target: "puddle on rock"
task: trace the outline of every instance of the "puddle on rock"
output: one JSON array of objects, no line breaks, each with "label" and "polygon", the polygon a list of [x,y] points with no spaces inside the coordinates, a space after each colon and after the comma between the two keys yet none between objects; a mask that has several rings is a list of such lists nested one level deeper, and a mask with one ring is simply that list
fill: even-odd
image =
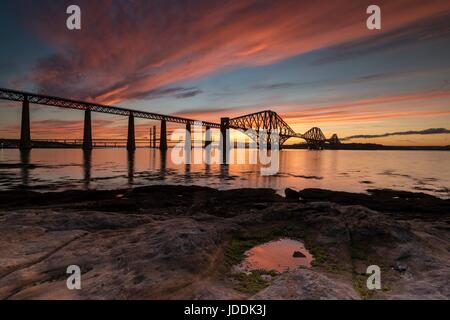
[{"label": "puddle on rock", "polygon": [[303,242],[296,240],[285,238],[280,239],[256,246],[245,252],[245,259],[239,266],[235,267],[236,271],[243,272],[249,272],[253,270],[265,270],[269,271],[274,270],[281,273],[286,271],[300,267],[311,267],[311,264],[313,257],[304,246]]}]

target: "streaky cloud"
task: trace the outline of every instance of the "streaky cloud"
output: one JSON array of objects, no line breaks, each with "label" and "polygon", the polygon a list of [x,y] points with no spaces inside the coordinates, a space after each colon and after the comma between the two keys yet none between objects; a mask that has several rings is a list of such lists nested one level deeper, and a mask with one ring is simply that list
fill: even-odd
[{"label": "streaky cloud", "polygon": [[[26,28],[54,49],[54,53],[40,60],[33,69],[18,77],[23,85],[30,82],[41,92],[52,95],[62,95],[84,100],[89,98],[101,103],[110,104],[135,99],[143,94],[181,82],[190,81],[231,69],[274,64],[294,56],[360,39],[378,39],[360,23],[367,4],[350,0],[309,2],[295,0],[275,1],[246,0],[238,1],[221,1],[217,0],[201,1],[119,1],[99,0],[95,1],[79,0],[78,4],[83,8],[83,29],[68,38],[66,29],[58,27],[65,22],[65,1],[42,0],[38,2],[26,0],[18,4],[18,14],[23,20]],[[399,0],[395,1],[379,0],[385,12],[394,12],[384,17],[387,33],[400,29],[408,25],[450,10],[447,0],[436,0],[422,1],[410,6],[410,0]],[[386,44],[382,41],[375,41],[373,49]],[[177,97],[182,98],[196,95],[192,93],[182,93]],[[423,38],[435,36],[430,33],[421,33]],[[392,41],[397,41],[401,35],[395,33]],[[340,16],[346,19],[335,19]]]},{"label": "streaky cloud", "polygon": [[395,136],[416,135],[423,135],[444,134],[450,134],[450,130],[445,128],[431,128],[427,129],[418,131],[407,131],[397,132],[387,133],[372,135],[355,135],[347,137],[340,139],[343,141],[354,139],[360,139],[379,138],[391,136]]},{"label": "streaky cloud", "polygon": [[359,39],[336,45],[328,48],[322,56],[312,62],[313,65],[337,62],[337,61],[350,60],[358,57],[396,49],[410,45],[414,45],[421,41],[438,39],[450,37],[450,12],[443,12],[442,14],[431,17],[420,19],[402,27],[368,38]]},{"label": "streaky cloud", "polygon": [[253,89],[262,90],[269,90],[284,89],[293,87],[298,85],[297,83],[289,82],[281,82],[279,83],[274,83],[268,84],[256,85],[252,87]]},{"label": "streaky cloud", "polygon": [[158,89],[154,89],[136,96],[135,99],[141,99],[148,100],[161,98],[168,97],[174,97],[178,99],[181,99],[193,97],[201,94],[204,92],[200,88],[192,87],[187,88],[183,87],[168,87],[170,88]]}]

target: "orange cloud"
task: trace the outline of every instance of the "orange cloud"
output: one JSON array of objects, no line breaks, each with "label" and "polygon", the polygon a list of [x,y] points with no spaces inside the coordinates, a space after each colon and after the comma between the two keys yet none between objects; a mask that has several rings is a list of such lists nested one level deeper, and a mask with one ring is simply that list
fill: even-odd
[{"label": "orange cloud", "polygon": [[[292,127],[298,124],[306,125],[309,124],[313,126],[319,123],[342,123],[354,121],[375,121],[393,118],[401,118],[425,116],[447,115],[450,114],[450,90],[433,90],[418,92],[351,100],[339,103],[313,103],[312,106],[306,106],[302,103],[297,104],[272,106],[269,108],[279,113]],[[200,119],[217,122],[221,116],[226,116],[232,118],[256,112],[267,109],[267,106],[254,106],[250,107],[222,108],[192,110],[178,113],[181,115],[189,118]],[[391,108],[394,104],[395,108]]]},{"label": "orange cloud", "polygon": [[[138,98],[155,89],[183,81],[197,78],[227,69],[242,66],[255,66],[273,63],[302,53],[358,39],[371,37],[374,33],[367,30],[365,23],[368,1],[319,1],[277,0],[272,1],[244,0],[227,2],[221,1],[181,1],[177,4],[170,2],[137,1],[112,3],[106,0],[90,1],[79,1],[84,13],[83,30],[79,33],[67,35],[67,29],[55,27],[64,22],[65,16],[60,14],[54,1],[42,0],[36,6],[31,24],[45,40],[58,49],[58,53],[47,59],[42,60],[31,77],[41,90],[51,94],[65,95],[85,99],[90,98],[102,103],[118,103],[124,100]],[[387,32],[417,21],[450,11],[448,0],[399,0],[395,1],[381,0],[377,3],[383,9],[383,32]]]}]

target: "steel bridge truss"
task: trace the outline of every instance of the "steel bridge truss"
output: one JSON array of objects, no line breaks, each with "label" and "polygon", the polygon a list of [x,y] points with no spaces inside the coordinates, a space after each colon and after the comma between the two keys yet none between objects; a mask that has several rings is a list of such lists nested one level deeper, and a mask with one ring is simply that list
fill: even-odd
[{"label": "steel bridge truss", "polygon": [[269,110],[264,111],[229,119],[230,128],[238,130],[247,134],[251,138],[256,141],[261,141],[260,133],[264,133],[267,138],[266,144],[271,145],[271,133],[276,132],[279,134],[279,143],[281,147],[290,137],[305,139],[310,149],[322,149],[324,144],[327,142],[331,144],[340,144],[339,140],[336,134],[335,134],[329,139],[327,139],[319,127],[314,127],[303,134],[297,134],[276,112]]},{"label": "steel bridge truss", "polygon": [[[266,143],[269,147],[273,144],[277,144],[281,147],[288,139],[294,137],[306,140],[309,148],[316,149],[322,149],[326,142],[339,145],[340,141],[335,133],[330,139],[326,139],[320,128],[314,127],[303,134],[296,133],[276,112],[269,110],[254,113],[230,119],[225,117],[226,121],[220,123],[206,122],[180,117],[118,107],[51,96],[24,92],[8,89],[0,88],[0,100],[5,100],[22,102],[27,105],[31,103],[69,109],[81,110],[111,114],[123,116],[134,117],[160,121],[165,124],[161,135],[165,138],[166,133],[165,122],[171,122],[185,124],[190,128],[190,125],[201,125],[208,128],[215,128],[223,130],[231,128],[243,132],[258,143],[261,141]],[[272,141],[272,133],[277,133],[278,141]],[[130,118],[129,129],[131,123],[132,133],[134,130],[134,120]],[[134,144],[134,132],[128,139]],[[89,124],[90,122],[90,112],[89,112]],[[30,122],[27,118],[25,122]],[[29,127],[27,134],[29,137]]]},{"label": "steel bridge truss", "polygon": [[258,142],[260,141],[260,135],[264,134],[267,141],[267,145],[271,145],[271,134],[276,132],[279,136],[279,141],[277,142],[281,145],[288,139],[296,134],[290,126],[274,111],[267,110],[265,111],[259,112],[231,119],[229,123],[231,128],[244,132],[254,140]]},{"label": "steel bridge truss", "polygon": [[38,94],[29,93],[7,89],[0,88],[0,99],[6,100],[23,102],[26,98],[30,104],[31,103],[69,109],[84,110],[89,110],[96,112],[118,115],[125,116],[133,115],[134,117],[155,120],[164,120],[170,122],[195,125],[201,123],[203,127],[220,128],[220,124],[209,122],[203,122],[196,120],[174,116],[155,113],[137,110],[133,110],[114,106],[109,106],[88,102],[74,100]]}]

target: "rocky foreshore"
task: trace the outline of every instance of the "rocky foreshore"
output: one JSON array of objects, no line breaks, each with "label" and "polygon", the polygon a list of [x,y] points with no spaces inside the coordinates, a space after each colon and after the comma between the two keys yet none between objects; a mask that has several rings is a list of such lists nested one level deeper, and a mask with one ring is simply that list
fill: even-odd
[{"label": "rocky foreshore", "polygon": [[[100,191],[72,191],[43,193],[21,190],[0,192],[0,299],[411,299],[449,299],[450,241],[450,201],[423,194],[385,190],[370,190],[369,194],[356,194],[315,189],[287,190],[284,198],[271,189],[245,189],[222,191],[204,187],[151,186],[126,190]],[[245,251],[254,245],[282,237],[301,239],[315,258],[312,268],[301,268],[280,274],[231,274],[232,266],[241,261]],[[368,290],[366,286],[366,267],[374,264],[381,267],[382,290]],[[82,272],[82,290],[68,290],[66,285],[68,265],[79,265]]]}]

